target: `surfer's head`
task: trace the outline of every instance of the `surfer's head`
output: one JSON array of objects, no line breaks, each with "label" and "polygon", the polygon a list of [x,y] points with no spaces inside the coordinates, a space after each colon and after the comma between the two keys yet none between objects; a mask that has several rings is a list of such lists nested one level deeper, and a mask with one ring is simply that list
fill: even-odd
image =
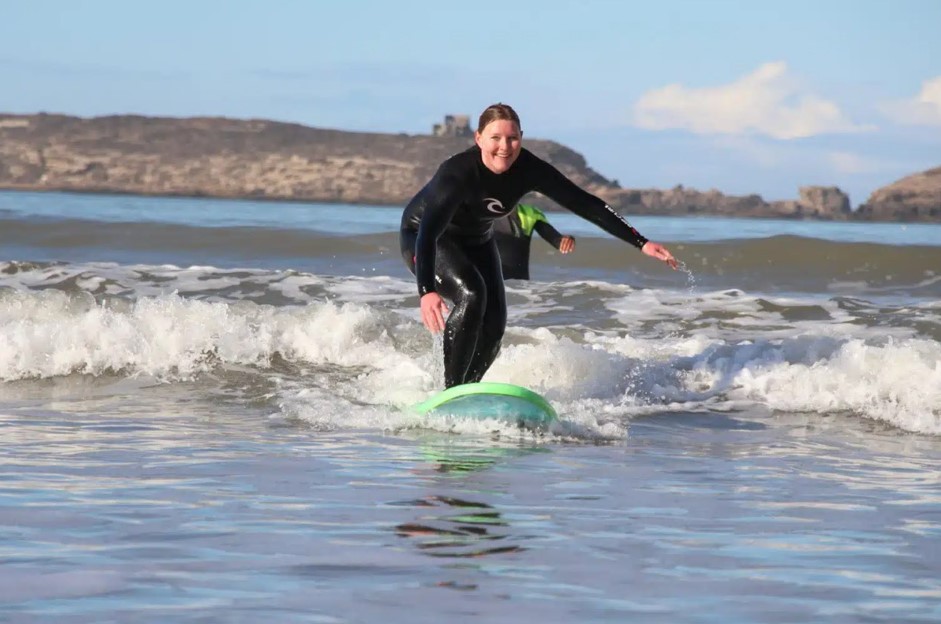
[{"label": "surfer's head", "polygon": [[487,107],[480,116],[477,130],[475,134],[475,140],[481,151],[483,163],[492,173],[501,174],[508,170],[513,164],[519,155],[521,149],[522,131],[519,117],[513,108],[506,104],[498,103]]}]

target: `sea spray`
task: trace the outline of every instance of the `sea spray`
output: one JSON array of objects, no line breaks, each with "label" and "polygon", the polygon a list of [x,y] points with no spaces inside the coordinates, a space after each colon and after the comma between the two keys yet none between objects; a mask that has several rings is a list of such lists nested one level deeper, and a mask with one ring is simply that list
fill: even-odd
[{"label": "sea spray", "polygon": [[443,339],[443,333],[437,333],[433,335],[432,348],[432,368],[431,373],[437,387],[444,388],[444,362]]}]

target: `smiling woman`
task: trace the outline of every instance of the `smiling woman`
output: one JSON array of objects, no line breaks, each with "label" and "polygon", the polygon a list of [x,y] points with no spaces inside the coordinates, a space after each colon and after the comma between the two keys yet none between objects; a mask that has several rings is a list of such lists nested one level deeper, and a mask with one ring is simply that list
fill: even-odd
[{"label": "smiling woman", "polygon": [[[525,194],[536,190],[617,237],[676,268],[676,261],[666,248],[643,237],[601,199],[581,189],[551,165],[523,148],[520,118],[511,106],[500,103],[489,106],[480,116],[473,147],[446,160],[429,183],[406,205],[401,224],[401,250],[407,266],[417,277],[422,320],[432,333],[444,330],[444,371],[446,388],[480,381],[498,354],[506,324],[506,301],[500,258],[493,236],[493,220],[506,216]],[[454,307],[446,321],[448,299]]]},{"label": "smiling woman", "polygon": [[522,132],[520,128],[520,122],[514,110],[507,106],[506,116],[511,118],[505,119],[498,116],[497,109],[491,107],[489,117],[494,117],[493,121],[486,124],[483,129],[479,128],[475,138],[476,142],[480,149],[482,161],[485,167],[497,175],[507,172],[519,156],[521,148]]}]

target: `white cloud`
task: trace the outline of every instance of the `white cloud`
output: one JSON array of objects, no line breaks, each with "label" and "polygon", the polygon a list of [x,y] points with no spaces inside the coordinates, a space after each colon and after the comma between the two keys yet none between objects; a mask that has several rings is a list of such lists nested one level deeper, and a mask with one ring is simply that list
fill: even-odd
[{"label": "white cloud", "polygon": [[885,103],[880,106],[883,112],[890,118],[899,123],[907,125],[918,125],[941,126],[941,75],[922,82],[922,88],[918,95],[910,99]]},{"label": "white cloud", "polygon": [[760,134],[779,139],[803,138],[821,134],[855,132],[871,129],[855,124],[845,117],[836,104],[802,90],[797,80],[790,75],[785,62],[765,63],[753,72],[732,83],[715,87],[689,88],[679,84],[673,84],[647,92],[636,103],[634,111],[635,124],[642,128],[655,130],[674,129],[685,129],[697,134],[724,134],[729,135]]}]

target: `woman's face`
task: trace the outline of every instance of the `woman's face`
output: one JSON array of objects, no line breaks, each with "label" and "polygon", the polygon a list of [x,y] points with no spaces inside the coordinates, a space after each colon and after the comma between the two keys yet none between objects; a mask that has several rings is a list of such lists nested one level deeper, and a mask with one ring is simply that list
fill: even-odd
[{"label": "woman's face", "polygon": [[518,126],[515,122],[507,120],[495,120],[486,125],[483,131],[475,133],[475,140],[481,151],[483,163],[489,170],[496,174],[501,174],[507,171],[513,164],[519,155],[521,148],[522,133]]}]

